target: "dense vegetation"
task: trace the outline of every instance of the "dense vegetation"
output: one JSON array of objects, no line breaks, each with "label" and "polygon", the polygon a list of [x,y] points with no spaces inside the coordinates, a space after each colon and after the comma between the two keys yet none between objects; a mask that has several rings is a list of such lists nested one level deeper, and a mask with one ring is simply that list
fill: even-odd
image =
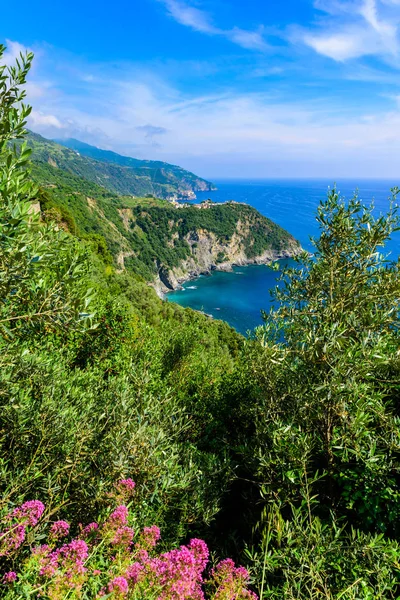
[{"label": "dense vegetation", "polygon": [[78,151],[48,140],[31,131],[27,137],[28,146],[32,149],[32,159],[39,164],[48,164],[98,184],[102,186],[113,193],[138,196],[144,196],[150,194],[164,198],[183,195],[201,189],[208,190],[215,189],[212,184],[179,167],[160,162],[143,161],[100,150],[84,144],[80,146]]},{"label": "dense vegetation", "polygon": [[[247,573],[226,560],[211,568],[228,555],[248,564],[251,574],[250,585],[261,598],[354,600],[393,599],[400,597],[399,494],[400,456],[399,389],[400,372],[399,317],[400,284],[398,265],[386,261],[380,250],[399,222],[395,207],[378,219],[356,198],[345,204],[333,190],[317,214],[321,232],[313,257],[301,255],[298,269],[286,271],[276,297],[281,306],[265,316],[265,325],[246,341],[226,325],[160,300],[134,271],[116,272],[105,230],[92,231],[91,217],[100,229],[100,213],[84,208],[80,198],[89,192],[106,216],[113,211],[114,197],[78,178],[59,179],[56,188],[37,187],[26,144],[13,148],[12,140],[23,139],[29,108],[23,105],[23,87],[32,57],[28,55],[9,71],[0,67],[0,452],[2,597],[15,600],[25,598],[95,598],[103,594],[116,598],[181,600],[249,598]],[[139,219],[163,222],[163,203],[151,199],[136,214]],[[217,235],[228,235],[233,223],[222,214]],[[206,567],[206,548],[197,536],[204,538],[213,552]],[[43,204],[44,219],[30,209],[39,201]],[[161,530],[160,551],[155,548],[159,526]],[[133,499],[126,497],[136,481]],[[82,529],[93,520],[98,525]]]}]

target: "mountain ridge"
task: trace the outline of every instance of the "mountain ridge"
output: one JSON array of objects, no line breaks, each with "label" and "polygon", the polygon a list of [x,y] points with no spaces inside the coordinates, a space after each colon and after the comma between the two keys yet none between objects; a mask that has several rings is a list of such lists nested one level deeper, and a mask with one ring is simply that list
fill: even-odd
[{"label": "mountain ridge", "polygon": [[116,194],[142,197],[148,195],[153,195],[160,198],[172,200],[182,198],[196,199],[195,192],[217,189],[213,184],[180,167],[157,161],[143,161],[108,151],[74,140],[75,149],[46,138],[36,133],[30,131],[27,137],[28,146],[32,149],[32,160],[36,163],[46,163],[100,185],[109,191]]}]

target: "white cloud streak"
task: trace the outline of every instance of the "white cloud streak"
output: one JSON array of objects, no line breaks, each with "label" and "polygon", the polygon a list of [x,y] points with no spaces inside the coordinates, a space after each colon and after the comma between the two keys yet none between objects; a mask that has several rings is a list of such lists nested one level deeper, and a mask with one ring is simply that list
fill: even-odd
[{"label": "white cloud streak", "polygon": [[196,31],[209,35],[221,36],[226,38],[235,44],[246,49],[263,52],[268,49],[268,45],[263,38],[262,31],[250,31],[235,27],[231,29],[223,29],[215,26],[209,14],[205,11],[197,8],[180,0],[158,0],[166,6],[169,14],[175,21]]},{"label": "white cloud streak", "polygon": [[36,129],[47,128],[51,128],[62,129],[65,127],[56,116],[50,114],[44,114],[41,112],[36,111],[32,111],[30,118],[30,123],[32,127]]},{"label": "white cloud streak", "polygon": [[378,0],[348,0],[340,2],[329,2],[318,0],[314,6],[320,10],[325,12],[327,16],[321,19],[319,28],[309,31],[303,31],[301,35],[303,42],[320,54],[337,61],[345,61],[375,55],[393,64],[398,61],[400,52],[399,37],[400,13],[398,0],[391,0],[384,3]]}]

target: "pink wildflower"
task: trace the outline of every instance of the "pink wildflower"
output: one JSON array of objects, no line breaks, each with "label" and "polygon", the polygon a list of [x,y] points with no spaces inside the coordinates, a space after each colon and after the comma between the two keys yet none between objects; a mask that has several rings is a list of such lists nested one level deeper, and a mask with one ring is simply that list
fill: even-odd
[{"label": "pink wildflower", "polygon": [[125,502],[129,500],[133,496],[136,484],[131,478],[126,478],[128,479],[123,479],[117,482],[115,485],[117,492],[113,497],[119,502]]},{"label": "pink wildflower", "polygon": [[109,583],[108,588],[109,592],[115,592],[119,595],[125,595],[128,591],[128,584],[127,580],[123,577],[121,576],[117,576],[119,577],[116,577]]},{"label": "pink wildflower", "polygon": [[75,572],[84,572],[84,563],[88,556],[88,547],[85,541],[77,539],[78,540],[73,540],[68,544],[66,544],[60,548],[58,552],[62,559],[64,567],[65,565],[70,564]]},{"label": "pink wildflower", "polygon": [[135,483],[131,478],[127,478],[127,479],[120,480],[116,485],[117,489],[121,490],[121,488],[124,490],[131,492],[135,489],[136,484]]},{"label": "pink wildflower", "polygon": [[157,543],[161,536],[160,531],[156,524],[151,527],[146,527],[143,529],[142,538],[145,547],[149,549],[154,547]]},{"label": "pink wildflower", "polygon": [[25,539],[26,531],[24,525],[15,525],[0,533],[1,538],[0,543],[0,556],[5,556],[9,555],[12,551],[17,549],[21,546]]},{"label": "pink wildflower", "polygon": [[157,558],[148,558],[142,562],[145,569],[144,576],[150,585],[155,585],[161,587],[163,591],[163,598],[172,598],[175,600],[183,600],[190,598],[198,600],[202,600],[204,597],[201,587],[202,581],[202,573],[205,563],[205,559],[208,554],[208,550],[204,542],[197,540],[193,540],[189,546],[182,546],[169,552],[163,554]]},{"label": "pink wildflower", "polygon": [[108,519],[106,523],[107,524],[112,527],[117,527],[122,526],[127,524],[128,514],[128,508],[124,505],[120,505],[112,512]]},{"label": "pink wildflower", "polygon": [[5,573],[3,577],[3,583],[6,584],[10,584],[16,581],[17,577],[17,576],[16,572],[11,571],[6,573]]},{"label": "pink wildflower", "polygon": [[21,522],[21,521],[26,525],[35,526],[38,522],[42,515],[45,509],[45,507],[43,503],[34,499],[33,501],[28,501],[21,505],[21,507],[17,507],[12,513],[11,516],[15,519]]},{"label": "pink wildflower", "polygon": [[99,526],[96,522],[92,522],[83,528],[82,532],[82,536],[85,537],[86,537],[91,534],[99,528]]},{"label": "pink wildflower", "polygon": [[225,559],[218,564],[212,571],[212,580],[217,587],[218,588],[215,595],[215,600],[224,600],[228,598],[235,598],[238,600],[258,600],[257,596],[252,592],[246,589],[246,587],[249,577],[248,571],[243,567],[236,567],[232,559]]},{"label": "pink wildflower", "polygon": [[207,564],[209,555],[209,551],[206,543],[202,540],[194,538],[190,542],[188,547],[194,554],[197,565],[198,571],[204,571]]},{"label": "pink wildflower", "polygon": [[138,582],[140,575],[144,570],[144,566],[138,562],[135,562],[127,568],[125,575],[125,577],[133,582],[134,584]]},{"label": "pink wildflower", "polygon": [[39,576],[51,577],[54,575],[58,568],[59,551],[53,551],[52,553],[50,546],[46,545],[42,545],[34,549],[33,554],[39,556]]},{"label": "pink wildflower", "polygon": [[134,530],[127,526],[123,526],[118,528],[115,532],[114,536],[111,541],[112,545],[122,546],[126,548],[130,547],[133,541],[134,534]]},{"label": "pink wildflower", "polygon": [[69,532],[70,527],[69,523],[63,520],[60,520],[53,523],[50,529],[50,536],[54,541],[62,538],[67,536]]},{"label": "pink wildflower", "polygon": [[77,539],[72,541],[68,544],[64,544],[62,547],[51,552],[46,552],[45,547],[40,551],[35,553],[42,555],[40,561],[40,575],[50,577],[54,575],[58,568],[62,568],[67,578],[71,578],[73,575],[82,574],[86,571],[84,564],[88,556],[88,547],[85,541]]},{"label": "pink wildflower", "polygon": [[101,575],[101,570],[97,569],[94,569],[92,572],[92,573],[94,576],[98,576]]}]

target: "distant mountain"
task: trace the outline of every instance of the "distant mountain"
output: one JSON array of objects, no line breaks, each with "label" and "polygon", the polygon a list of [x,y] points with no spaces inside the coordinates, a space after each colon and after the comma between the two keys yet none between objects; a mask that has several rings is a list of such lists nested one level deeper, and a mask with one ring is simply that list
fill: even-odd
[{"label": "distant mountain", "polygon": [[[28,145],[33,149],[32,158],[35,163],[46,163],[97,184],[114,193],[125,195],[142,197],[151,194],[157,197],[167,199],[175,197],[194,197],[195,191],[205,191],[215,189],[213,184],[179,167],[156,161],[144,161],[122,156],[112,152],[102,150],[75,140],[64,140],[62,144],[47,139],[30,131],[27,137]],[[73,143],[74,147],[68,147],[69,142]]]},{"label": "distant mountain", "polygon": [[[59,140],[53,140],[57,143],[73,150],[84,156],[101,162],[129,168],[136,176],[141,177],[148,181],[150,186],[163,186],[174,188],[172,194],[176,193],[185,196],[190,192],[213,190],[217,188],[213,184],[178,166],[161,161],[143,160],[121,155],[112,151],[102,149],[85,143],[73,138]],[[171,192],[166,188],[167,196],[164,192],[160,197],[167,197]]]}]

